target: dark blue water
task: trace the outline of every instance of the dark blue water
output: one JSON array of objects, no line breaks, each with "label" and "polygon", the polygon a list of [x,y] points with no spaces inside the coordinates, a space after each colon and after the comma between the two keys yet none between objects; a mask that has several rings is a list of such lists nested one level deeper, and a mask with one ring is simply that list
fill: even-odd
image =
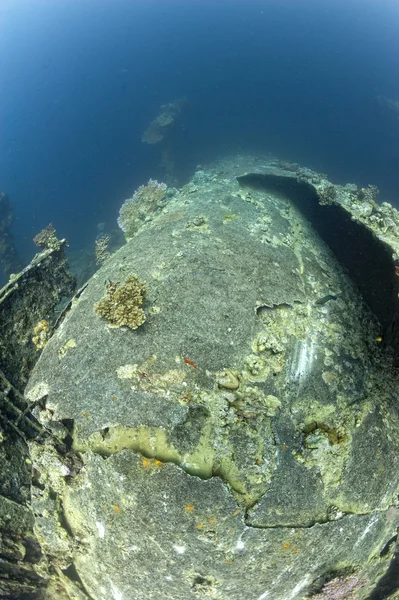
[{"label": "dark blue water", "polygon": [[15,229],[20,251],[28,259],[34,250],[31,238],[50,221],[75,249],[94,240],[97,222],[114,223],[123,200],[150,177],[162,178],[157,148],[141,143],[141,135],[164,103],[186,95],[190,103],[174,133],[176,169],[182,184],[198,163],[207,163],[217,156],[238,152],[270,152],[281,158],[296,161],[325,172],[336,182],[374,183],[381,189],[381,198],[399,206],[399,121],[376,110],[374,99],[379,94],[399,100],[399,2],[381,0],[136,0],[2,0],[0,6],[0,189],[9,193],[16,215]]}]

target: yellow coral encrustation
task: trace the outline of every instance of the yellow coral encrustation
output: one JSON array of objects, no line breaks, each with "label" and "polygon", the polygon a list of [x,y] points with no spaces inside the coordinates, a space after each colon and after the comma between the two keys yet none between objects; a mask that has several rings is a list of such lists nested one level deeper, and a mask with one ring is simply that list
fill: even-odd
[{"label": "yellow coral encrustation", "polygon": [[43,349],[47,342],[49,337],[50,331],[50,326],[48,321],[44,319],[41,319],[34,328],[33,332],[34,332],[32,339],[33,344],[35,345],[37,349]]},{"label": "yellow coral encrustation", "polygon": [[146,297],[147,289],[144,282],[140,282],[135,275],[130,275],[124,284],[112,282],[106,283],[106,295],[98,302],[94,305],[94,309],[97,314],[108,321],[111,325],[119,327],[128,327],[131,329],[135,329],[142,325],[146,319],[146,315],[141,307]]}]

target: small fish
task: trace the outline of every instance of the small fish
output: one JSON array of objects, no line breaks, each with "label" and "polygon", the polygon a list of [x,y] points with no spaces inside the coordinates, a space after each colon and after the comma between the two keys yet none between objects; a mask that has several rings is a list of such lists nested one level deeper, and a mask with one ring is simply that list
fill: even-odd
[{"label": "small fish", "polygon": [[316,300],[315,304],[318,305],[322,305],[329,301],[338,299],[338,295],[329,294],[325,296]]},{"label": "small fish", "polygon": [[183,357],[184,362],[189,365],[193,367],[193,368],[197,368],[197,366],[191,359],[187,357]]}]

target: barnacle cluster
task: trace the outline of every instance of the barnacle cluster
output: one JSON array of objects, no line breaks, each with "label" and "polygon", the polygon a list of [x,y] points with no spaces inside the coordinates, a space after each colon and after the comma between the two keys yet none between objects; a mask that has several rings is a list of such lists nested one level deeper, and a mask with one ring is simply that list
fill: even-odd
[{"label": "barnacle cluster", "polygon": [[136,329],[145,322],[146,316],[142,308],[147,293],[147,289],[145,283],[139,281],[135,275],[130,275],[124,284],[116,282],[110,282],[106,284],[106,295],[98,302],[94,305],[94,309],[97,314],[108,321],[111,325],[119,327],[128,327],[131,329]]}]

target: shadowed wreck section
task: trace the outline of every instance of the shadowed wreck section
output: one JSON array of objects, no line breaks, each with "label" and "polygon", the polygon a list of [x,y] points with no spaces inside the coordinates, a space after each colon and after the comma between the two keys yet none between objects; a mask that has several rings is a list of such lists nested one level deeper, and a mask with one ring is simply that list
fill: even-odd
[{"label": "shadowed wreck section", "polygon": [[[298,209],[311,224],[326,244],[330,247],[340,264],[347,270],[348,274],[359,290],[373,314],[377,317],[388,337],[395,345],[395,352],[399,350],[395,336],[392,336],[392,322],[399,308],[398,294],[399,290],[398,278],[394,268],[397,261],[396,251],[398,223],[391,218],[390,211],[396,218],[396,211],[385,202],[382,208],[373,201],[361,198],[361,193],[354,190],[354,186],[343,186],[321,185],[305,179],[284,175],[252,173],[238,177],[238,181],[243,188],[271,190],[290,198]],[[389,242],[395,241],[394,250]]]},{"label": "shadowed wreck section", "polygon": [[[317,173],[241,158],[239,176],[235,161],[226,161],[206,171],[199,171],[183,189],[169,191],[165,205],[150,219],[138,223],[135,235],[105,262],[71,306],[48,341],[27,385],[26,399],[39,423],[60,440],[61,448],[51,439],[29,444],[36,477],[32,505],[43,552],[56,567],[58,583],[69,597],[143,599],[161,594],[164,599],[281,600],[326,595],[329,590],[347,589],[355,600],[365,598],[386,574],[394,552],[394,538],[398,524],[399,424],[397,406],[397,377],[392,365],[394,351],[379,342],[382,326],[391,322],[396,309],[396,212],[353,186],[335,186]],[[146,291],[139,302],[143,315],[136,328],[120,326],[95,310],[111,284],[116,290],[135,278]],[[133,302],[127,291],[119,301]]]},{"label": "shadowed wreck section", "polygon": [[12,207],[9,198],[4,192],[0,192],[0,280],[2,283],[3,275],[7,277],[14,273],[19,272],[22,268],[22,262],[18,254],[15,244],[14,236],[12,231],[12,227],[14,220],[14,216]]},{"label": "shadowed wreck section", "polygon": [[[14,600],[42,600],[49,597],[47,588],[50,578],[48,559],[43,554],[35,529],[35,518],[31,505],[31,486],[35,479],[35,473],[29,454],[28,442],[41,443],[49,434],[32,415],[23,393],[24,387],[42,347],[38,342],[45,339],[39,336],[39,329],[48,333],[55,320],[55,307],[64,297],[68,297],[73,291],[74,281],[67,268],[63,250],[66,242],[62,240],[56,250],[46,250],[35,256],[31,263],[20,272],[12,276],[9,282],[0,291],[0,511],[0,597]],[[64,598],[59,590],[51,587],[53,597]]]}]

